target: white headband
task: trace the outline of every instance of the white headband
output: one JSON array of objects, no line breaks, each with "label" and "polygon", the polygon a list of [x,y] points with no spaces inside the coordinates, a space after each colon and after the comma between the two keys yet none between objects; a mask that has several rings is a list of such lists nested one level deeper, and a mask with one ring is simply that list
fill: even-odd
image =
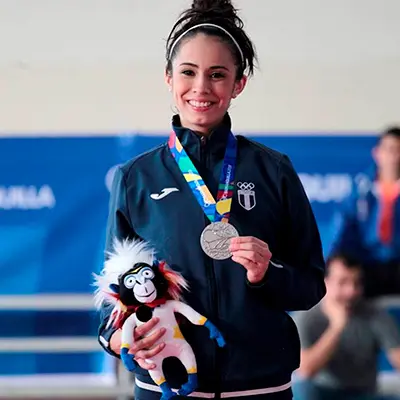
[{"label": "white headband", "polygon": [[230,37],[230,38],[237,48],[240,54],[242,63],[244,63],[244,58],[243,53],[238,43],[232,35],[227,30],[220,26],[215,24],[209,23],[203,23],[194,26],[185,31],[176,39],[171,47],[169,54],[170,58],[176,45],[186,34],[192,30],[196,29],[200,27],[213,27],[218,29],[222,31],[228,36]]}]

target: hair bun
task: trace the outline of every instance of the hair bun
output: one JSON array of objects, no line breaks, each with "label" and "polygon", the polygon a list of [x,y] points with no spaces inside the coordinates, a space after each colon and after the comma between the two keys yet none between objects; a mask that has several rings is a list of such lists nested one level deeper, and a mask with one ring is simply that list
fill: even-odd
[{"label": "hair bun", "polygon": [[191,8],[192,12],[198,13],[200,18],[202,16],[221,18],[235,20],[237,16],[236,11],[230,0],[193,0]]},{"label": "hair bun", "polygon": [[172,73],[172,61],[179,47],[179,41],[186,35],[195,35],[200,32],[213,36],[217,36],[228,42],[231,51],[234,56],[237,67],[237,79],[241,79],[245,70],[248,70],[248,76],[253,75],[254,66],[254,62],[257,58],[255,53],[255,49],[250,39],[245,32],[243,28],[244,24],[237,11],[230,0],[192,0],[192,4],[190,8],[184,10],[172,28],[167,39],[166,50],[166,58],[167,62],[166,71]]}]

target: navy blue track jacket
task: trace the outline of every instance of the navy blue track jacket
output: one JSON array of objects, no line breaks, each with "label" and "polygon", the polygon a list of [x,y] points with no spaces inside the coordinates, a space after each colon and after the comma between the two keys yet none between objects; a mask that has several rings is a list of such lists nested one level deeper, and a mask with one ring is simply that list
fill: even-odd
[{"label": "navy blue track jacket", "polygon": [[[273,387],[288,383],[294,370],[299,367],[300,345],[296,326],[286,311],[311,309],[325,295],[324,264],[320,238],[315,219],[302,185],[288,157],[239,135],[236,175],[230,220],[242,236],[254,236],[268,243],[272,254],[272,259],[264,280],[255,286],[247,282],[245,268],[229,259],[221,261],[211,260],[201,249],[200,236],[208,220],[187,184],[166,143],[133,159],[119,168],[115,176],[111,194],[106,249],[110,248],[113,238],[138,237],[150,242],[171,267],[180,272],[190,283],[190,291],[185,296],[185,301],[196,310],[211,320],[221,331],[227,343],[223,349],[210,339],[208,330],[184,321],[181,331],[194,350],[198,366],[199,391],[216,393]],[[206,138],[180,126],[179,117],[175,116],[171,125],[215,199],[230,126],[230,119],[227,113],[222,125]],[[178,387],[186,381],[186,373],[178,360],[170,359],[164,362],[165,375],[172,387]],[[114,328],[104,330],[111,309],[103,308],[98,340],[105,350],[113,354],[107,345]],[[145,383],[153,383],[147,372],[139,368],[136,378]],[[246,198],[240,190],[251,182],[254,194]],[[166,188],[177,188],[164,196],[150,196],[161,192]]]}]

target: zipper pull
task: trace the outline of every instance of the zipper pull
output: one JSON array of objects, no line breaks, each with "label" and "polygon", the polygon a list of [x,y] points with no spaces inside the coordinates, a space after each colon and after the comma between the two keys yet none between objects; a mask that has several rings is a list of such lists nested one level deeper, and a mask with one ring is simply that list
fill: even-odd
[{"label": "zipper pull", "polygon": [[207,137],[205,136],[201,136],[200,140],[201,144],[202,148],[203,147],[205,146],[207,141]]}]

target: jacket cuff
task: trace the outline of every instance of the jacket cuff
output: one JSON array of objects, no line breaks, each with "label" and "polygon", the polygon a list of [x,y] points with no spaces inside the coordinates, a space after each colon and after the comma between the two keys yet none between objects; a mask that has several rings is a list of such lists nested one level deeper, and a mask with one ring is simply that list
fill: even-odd
[{"label": "jacket cuff", "polygon": [[255,289],[262,288],[266,286],[279,287],[280,283],[282,279],[282,273],[284,268],[283,266],[271,260],[270,261],[267,270],[263,278],[260,282],[254,283],[249,282],[246,276],[246,281],[248,286]]},{"label": "jacket cuff", "polygon": [[115,328],[111,327],[111,328],[102,331],[98,336],[98,341],[105,351],[111,355],[117,358],[120,358],[120,355],[116,353],[111,349],[110,344],[110,342],[111,336],[119,329]]}]

